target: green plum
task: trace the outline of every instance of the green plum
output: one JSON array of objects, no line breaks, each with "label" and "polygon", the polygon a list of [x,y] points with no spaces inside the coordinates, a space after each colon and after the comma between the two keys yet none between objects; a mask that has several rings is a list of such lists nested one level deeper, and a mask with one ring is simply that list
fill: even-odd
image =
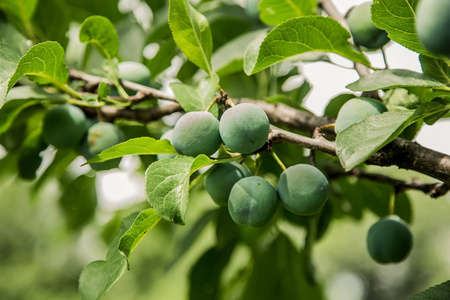
[{"label": "green plum", "polygon": [[237,181],[233,186],[231,190],[228,203],[228,207],[231,218],[238,224],[253,227],[262,227],[267,225],[273,217],[276,211],[278,203],[278,197],[275,188],[267,181],[263,178],[258,176],[250,176]]},{"label": "green plum", "polygon": [[[172,143],[173,129],[166,131],[165,133],[161,135],[160,140],[166,139],[170,141],[171,145]],[[157,160],[160,160],[164,158],[173,158],[177,155],[171,154],[157,154]]]},{"label": "green plum", "polygon": [[203,111],[193,111],[185,114],[178,120],[174,128],[172,139],[173,146],[174,146],[178,153],[190,156],[196,156],[202,154],[209,156],[216,152],[221,144],[221,140],[219,132],[219,122],[211,113]]},{"label": "green plum", "polygon": [[304,216],[316,214],[324,205],[328,198],[329,194],[329,184],[327,179],[320,170],[313,166],[305,164],[297,164],[286,169],[281,175],[277,185],[277,189],[280,200],[282,204],[286,209],[295,214]]},{"label": "green plum", "polygon": [[233,151],[245,154],[254,152],[262,147],[266,143],[270,128],[270,124],[268,118],[263,109],[256,105],[248,103],[241,103],[225,111],[220,120],[220,135],[225,145]]},{"label": "green plum", "polygon": [[383,264],[394,263],[398,263],[404,260],[409,254],[413,245],[413,237],[408,225],[396,215],[392,215],[380,220],[371,226],[367,235],[367,246],[370,256],[377,262]]},{"label": "green plum", "polygon": [[351,9],[348,15],[348,22],[349,28],[353,38],[355,44],[363,47],[367,50],[376,50],[381,48],[390,41],[387,35],[386,31],[378,29],[373,23],[371,19],[371,6],[372,2],[366,2],[362,4]]},{"label": "green plum", "polygon": [[345,103],[339,111],[335,124],[335,132],[339,133],[352,124],[357,122],[369,116],[374,115],[380,114],[387,111],[386,106],[380,101],[370,98],[363,97],[359,97],[350,100]]},{"label": "green plum", "polygon": [[76,106],[69,104],[55,106],[48,111],[44,117],[43,124],[42,133],[44,141],[48,144],[52,144],[57,148],[68,148],[77,146],[81,141],[87,130],[87,120],[83,111]]},{"label": "green plum", "polygon": [[211,173],[206,176],[205,181],[205,187],[208,193],[216,204],[223,206],[227,206],[230,192],[234,184],[241,179],[245,177],[251,176],[250,170],[244,165],[234,162],[224,163],[218,165],[213,169]]}]

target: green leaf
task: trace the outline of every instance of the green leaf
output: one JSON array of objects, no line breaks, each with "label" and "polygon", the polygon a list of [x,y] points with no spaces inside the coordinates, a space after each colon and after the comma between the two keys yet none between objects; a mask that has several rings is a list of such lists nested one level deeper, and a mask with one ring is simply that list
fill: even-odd
[{"label": "green leaf", "polygon": [[208,106],[215,96],[216,89],[213,81],[209,77],[209,79],[201,81],[197,89],[185,84],[176,82],[169,85],[174,93],[177,100],[182,107],[186,112],[195,111],[204,111]]},{"label": "green leaf", "polygon": [[29,76],[34,81],[40,84],[46,84],[51,83],[60,88],[63,88],[68,78],[68,73],[67,68],[64,62],[64,50],[58,43],[49,41],[38,44],[30,48],[26,54],[20,59],[14,74],[9,81],[8,88],[11,88],[24,75]]},{"label": "green leaf", "polygon": [[317,8],[317,0],[261,0],[258,8],[260,12],[260,17],[263,22],[269,25],[276,25],[290,18],[316,14]]},{"label": "green leaf", "polygon": [[382,98],[384,104],[385,104],[389,111],[396,110],[401,109],[399,110],[410,109],[416,109],[420,104],[420,98],[416,95],[403,88],[397,88],[393,89],[387,90],[385,94]]},{"label": "green leaf", "polygon": [[112,23],[106,18],[102,16],[92,16],[84,20],[84,21],[81,25],[79,35],[80,42],[93,44],[97,49],[101,55],[109,59],[116,56],[118,52],[119,48],[119,42],[118,38],[117,33]]},{"label": "green leaf", "polygon": [[31,23],[30,22],[32,18],[36,8],[38,0],[2,0],[0,3],[0,8],[5,14],[9,22],[24,32],[30,30]]},{"label": "green leaf", "polygon": [[161,218],[154,209],[147,209],[140,212],[138,216],[135,220],[131,227],[120,239],[118,249],[120,253],[122,253],[129,261],[130,254],[135,248],[146,234],[158,223]]},{"label": "green leaf", "polygon": [[340,94],[331,99],[327,105],[325,109],[324,114],[326,116],[330,116],[336,118],[340,109],[347,101],[356,97],[354,94]]},{"label": "green leaf", "polygon": [[381,70],[364,76],[345,87],[353,91],[369,91],[399,87],[417,87],[440,88],[447,88],[444,84],[424,74],[402,69],[393,69],[389,70]]},{"label": "green leaf", "polygon": [[315,16],[309,16],[290,19],[274,28],[266,37],[262,43],[256,56],[254,51],[247,51],[245,58],[245,72],[249,75],[256,73],[274,64],[296,55],[308,52],[315,51],[329,52],[337,54],[370,67],[370,63],[362,53],[355,50],[349,43],[350,33],[345,29],[335,20],[329,17]]},{"label": "green leaf", "polygon": [[0,47],[3,47],[5,45],[11,46],[12,49],[22,57],[28,50],[30,48],[28,40],[18,31],[12,26],[8,23],[4,23],[0,22],[0,33],[1,31],[0,40]]},{"label": "green leaf", "polygon": [[9,101],[4,105],[0,111],[0,135],[7,131],[10,127],[15,119],[21,112],[27,108],[40,103],[40,101],[34,100],[27,100],[15,100]]},{"label": "green leaf", "polygon": [[103,151],[88,161],[87,163],[95,163],[102,162],[113,159],[122,157],[126,155],[145,155],[168,154],[177,154],[176,150],[173,147],[168,140],[157,140],[153,138],[149,137],[140,137],[136,138],[130,139],[122,143],[113,146]]},{"label": "green leaf", "polygon": [[14,100],[26,100],[24,99],[33,100],[57,100],[64,101],[70,99],[69,95],[66,94],[53,92],[51,93],[38,86],[31,86],[26,85],[14,87],[10,90],[6,98],[6,102]]},{"label": "green leaf", "polygon": [[94,300],[101,299],[111,287],[124,273],[127,267],[127,261],[125,257],[118,252],[118,243],[121,236],[129,229],[139,213],[133,213],[124,219],[121,224],[119,231],[114,239],[109,246],[106,260],[101,260],[92,262],[85,267],[82,272],[79,279],[79,292],[82,300]]},{"label": "green leaf", "polygon": [[48,40],[56,41],[62,45],[65,49],[68,41],[66,34],[69,29],[70,18],[69,13],[70,8],[64,4],[64,2],[60,0],[47,0],[43,1],[41,0],[38,4],[34,16],[33,21],[39,29],[41,34]]},{"label": "green leaf", "polygon": [[184,221],[187,207],[189,190],[189,178],[194,172],[203,167],[213,163],[214,162],[205,155],[201,155],[196,158],[184,156],[177,156],[173,159],[167,158],[157,161],[150,165],[146,171],[145,175],[146,181],[146,190],[148,201],[161,217],[176,224],[185,225]]},{"label": "green leaf", "polygon": [[211,31],[207,19],[190,5],[188,0],[170,0],[169,5],[169,25],[173,35],[175,42],[189,60],[207,72],[212,78],[214,75],[211,70],[211,57],[213,46]]},{"label": "green leaf", "polygon": [[393,140],[397,136],[413,121],[414,111],[392,111],[370,116],[356,123],[351,125],[345,129],[338,135],[336,139],[337,155],[342,165],[347,172],[366,160],[371,155]]},{"label": "green leaf", "polygon": [[419,57],[423,72],[427,75],[441,82],[446,85],[450,85],[450,68],[449,63],[441,59],[437,59],[424,55],[420,55]]},{"label": "green leaf", "polygon": [[414,296],[411,300],[443,300],[450,299],[450,280],[438,285],[437,285],[426,290]]}]

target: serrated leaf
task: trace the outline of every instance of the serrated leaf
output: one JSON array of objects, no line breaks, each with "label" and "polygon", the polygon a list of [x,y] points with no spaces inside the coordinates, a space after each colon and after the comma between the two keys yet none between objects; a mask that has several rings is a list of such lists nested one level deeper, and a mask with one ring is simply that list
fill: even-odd
[{"label": "serrated leaf", "polygon": [[256,73],[274,64],[299,54],[314,51],[329,52],[337,54],[370,67],[370,63],[362,53],[355,50],[349,43],[350,33],[335,20],[329,17],[315,16],[305,16],[291,19],[279,25],[270,31],[259,47],[259,51],[256,57],[254,51],[247,51],[245,57],[245,71],[247,76]]},{"label": "serrated leaf", "polygon": [[133,213],[123,220],[120,226],[119,232],[109,246],[107,255],[106,256],[106,260],[101,260],[92,262],[85,267],[82,272],[79,279],[79,292],[82,300],[97,300],[102,298],[111,287],[123,274],[127,268],[127,261],[125,257],[118,252],[118,243],[121,236],[130,228],[139,213]]},{"label": "serrated leaf", "polygon": [[364,76],[345,87],[353,91],[369,91],[400,87],[417,87],[440,88],[446,88],[446,86],[440,82],[422,73],[418,73],[413,71],[401,69],[392,69],[388,70],[381,70]]},{"label": "serrated leaf", "polygon": [[21,30],[25,32],[30,29],[26,26],[32,26],[30,22],[32,18],[39,0],[2,0],[0,3],[0,8],[5,14],[9,22]]},{"label": "serrated leaf", "polygon": [[157,161],[150,165],[146,171],[145,175],[146,181],[146,190],[148,201],[161,217],[176,224],[185,225],[184,221],[187,207],[189,190],[189,181],[190,175],[202,167],[206,166],[214,162],[205,155],[201,155],[196,158],[184,156],[177,156],[173,159],[167,158]]},{"label": "serrated leaf", "polygon": [[116,56],[118,52],[119,48],[119,42],[117,33],[112,23],[106,18],[102,16],[91,16],[84,20],[80,27],[79,38],[81,42],[93,44],[97,49],[101,55],[107,58],[111,58]]},{"label": "serrated leaf", "polygon": [[258,10],[260,11],[260,19],[265,23],[269,25],[276,25],[284,21],[294,17],[299,17],[303,16],[316,14],[317,8],[317,0],[262,0],[259,4]]},{"label": "serrated leaf", "polygon": [[422,69],[425,74],[441,82],[446,85],[450,85],[450,68],[449,63],[441,59],[437,59],[424,55],[420,55],[419,57]]},{"label": "serrated leaf", "polygon": [[46,84],[51,83],[60,88],[64,86],[68,78],[68,72],[64,60],[64,50],[58,43],[49,41],[38,44],[30,48],[24,56],[20,60],[15,71],[8,84],[9,89],[23,76],[27,76],[34,81],[40,84]]},{"label": "serrated leaf", "polygon": [[211,31],[208,22],[204,16],[192,7],[188,0],[169,0],[169,25],[173,35],[175,42],[189,60],[193,63],[207,72],[212,78],[214,75],[211,70],[211,57],[213,46]]},{"label": "serrated leaf", "polygon": [[135,248],[146,234],[158,223],[161,218],[154,209],[147,209],[140,212],[130,228],[127,232],[123,234],[119,241],[118,249],[129,261],[130,254]]},{"label": "serrated leaf", "polygon": [[342,165],[347,172],[366,160],[371,155],[393,140],[397,136],[401,133],[403,129],[407,127],[413,119],[414,111],[392,111],[370,116],[356,123],[351,125],[338,134],[336,140],[337,155]]},{"label": "serrated leaf", "polygon": [[153,138],[149,137],[140,137],[136,138],[130,139],[122,143],[113,146],[103,151],[88,161],[87,163],[95,163],[102,162],[113,159],[122,157],[126,155],[145,155],[168,154],[177,154],[176,150],[173,147],[168,140],[157,140]]},{"label": "serrated leaf", "polygon": [[434,286],[426,290],[421,292],[413,297],[411,300],[443,300],[450,299],[450,281],[447,281],[439,285]]}]

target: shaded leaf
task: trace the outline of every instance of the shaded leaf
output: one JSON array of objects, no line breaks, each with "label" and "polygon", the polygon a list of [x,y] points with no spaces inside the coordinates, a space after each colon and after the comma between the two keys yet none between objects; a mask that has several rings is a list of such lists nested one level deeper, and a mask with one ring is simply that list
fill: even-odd
[{"label": "shaded leaf", "polygon": [[202,80],[197,88],[197,89],[185,84],[176,82],[169,85],[174,93],[177,100],[182,107],[186,112],[195,111],[205,111],[208,106],[215,96],[216,89],[214,83],[210,78],[206,80]]},{"label": "shaded leaf", "polygon": [[411,300],[443,300],[450,299],[450,281],[447,281],[443,283],[430,288],[414,296]]},{"label": "shaded leaf", "polygon": [[440,59],[436,59],[425,55],[420,55],[419,57],[422,69],[425,74],[441,82],[446,85],[450,85],[450,68],[449,64],[445,61]]},{"label": "shaded leaf", "polygon": [[80,41],[84,43],[89,43],[94,45],[102,56],[109,58],[115,57],[117,55],[119,48],[119,42],[118,38],[117,33],[112,23],[106,18],[102,16],[91,16],[83,21],[80,28],[79,37]]},{"label": "shaded leaf", "polygon": [[408,89],[400,88],[393,89],[387,90],[384,96],[382,96],[383,103],[385,104],[389,111],[398,109],[402,110],[407,109],[416,109],[420,104],[420,100],[418,96],[412,93],[409,93]]},{"label": "shaded leaf", "polygon": [[0,8],[5,14],[9,22],[24,32],[30,30],[31,23],[30,22],[32,18],[39,0],[2,0],[0,3]]},{"label": "shaded leaf", "polygon": [[70,16],[69,15],[69,8],[60,0],[46,0],[44,1],[40,0],[37,5],[33,20],[39,29],[42,35],[44,35],[46,40],[56,41],[60,44],[65,48],[67,44],[68,40],[66,34],[69,29]]},{"label": "shaded leaf", "polygon": [[324,114],[326,116],[330,116],[336,118],[341,107],[349,100],[356,97],[354,94],[340,94],[331,99],[327,105],[325,109]]},{"label": "shaded leaf", "polygon": [[290,18],[316,14],[317,8],[317,0],[261,0],[258,8],[260,12],[260,17],[263,22],[269,25],[276,25]]},{"label": "shaded leaf", "polygon": [[10,127],[15,119],[21,112],[27,108],[40,103],[40,101],[32,100],[13,100],[7,102],[0,111],[0,135],[7,131]]}]

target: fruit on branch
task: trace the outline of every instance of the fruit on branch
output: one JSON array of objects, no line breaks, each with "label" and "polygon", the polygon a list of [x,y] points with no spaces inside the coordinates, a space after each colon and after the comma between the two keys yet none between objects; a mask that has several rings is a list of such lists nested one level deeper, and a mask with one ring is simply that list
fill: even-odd
[{"label": "fruit on branch", "polygon": [[368,232],[367,239],[367,246],[370,256],[377,262],[382,264],[393,263],[398,263],[406,259],[412,248],[413,244],[413,237],[408,225],[396,215],[392,215],[380,220],[371,226]]},{"label": "fruit on branch", "polygon": [[242,178],[251,176],[250,170],[244,165],[240,164],[236,162],[231,162],[229,163],[222,163],[217,165],[212,171],[212,172],[205,177],[205,187],[208,193],[216,204],[223,206],[227,206],[230,192],[234,184]]},{"label": "fruit on branch", "polygon": [[352,124],[357,122],[369,116],[374,115],[380,114],[387,111],[386,106],[380,101],[370,98],[363,97],[359,97],[350,100],[345,103],[339,111],[335,124],[335,132],[339,133]]},{"label": "fruit on branch", "polygon": [[221,140],[219,132],[219,122],[211,113],[203,111],[193,111],[185,114],[178,120],[174,128],[172,139],[173,145],[178,153],[190,156],[196,156],[202,154],[209,156],[216,152],[221,143]]},{"label": "fruit on branch", "polygon": [[312,215],[317,213],[323,206],[327,200],[329,195],[329,184],[327,179],[321,171],[312,165],[304,164],[297,164],[286,169],[281,175],[277,185],[277,189],[280,200],[283,206],[288,210],[297,215]]},{"label": "fruit on branch", "polygon": [[225,111],[220,120],[220,135],[225,145],[235,152],[246,154],[254,152],[262,147],[266,143],[270,128],[270,124],[268,118],[263,109],[256,105],[248,103],[242,103]]},{"label": "fruit on branch", "polygon": [[[170,141],[171,145],[172,143],[173,129],[166,131],[165,133],[161,135],[160,140],[166,139]],[[177,155],[171,154],[157,154],[157,160],[160,160],[164,158],[173,158]]]},{"label": "fruit on branch", "polygon": [[48,144],[51,144],[58,148],[65,148],[74,147],[79,144],[86,132],[88,127],[85,115],[81,109],[71,104],[65,104],[61,105],[55,106],[48,111],[44,117],[43,124],[42,133],[44,141]]},{"label": "fruit on branch", "polygon": [[[81,148],[82,155],[88,160],[103,151],[115,145],[124,141],[123,135],[119,128],[115,125],[111,123],[104,122],[100,122],[94,124],[89,128],[88,133],[84,139]],[[106,170],[118,167],[121,160],[121,158],[114,159],[99,163],[92,163],[91,168],[97,171]]]},{"label": "fruit on branch", "polygon": [[361,4],[351,9],[348,15],[348,23],[350,31],[354,40],[355,44],[363,47],[367,50],[376,50],[381,48],[390,41],[387,35],[386,31],[378,29],[373,23],[371,19],[371,7],[372,1]]},{"label": "fruit on branch", "polygon": [[234,184],[231,190],[228,203],[228,207],[231,218],[238,224],[254,227],[262,227],[268,224],[273,217],[277,209],[278,199],[277,193],[274,187],[267,181],[263,178],[258,176],[251,176],[240,180]]},{"label": "fruit on branch", "polygon": [[144,65],[138,62],[130,61],[125,61],[117,64],[118,72],[118,77],[121,79],[148,86],[150,83],[151,75],[149,69]]},{"label": "fruit on branch", "polygon": [[435,54],[450,56],[450,1],[446,0],[421,0],[416,9],[416,31],[419,39],[423,46],[429,51]]}]

